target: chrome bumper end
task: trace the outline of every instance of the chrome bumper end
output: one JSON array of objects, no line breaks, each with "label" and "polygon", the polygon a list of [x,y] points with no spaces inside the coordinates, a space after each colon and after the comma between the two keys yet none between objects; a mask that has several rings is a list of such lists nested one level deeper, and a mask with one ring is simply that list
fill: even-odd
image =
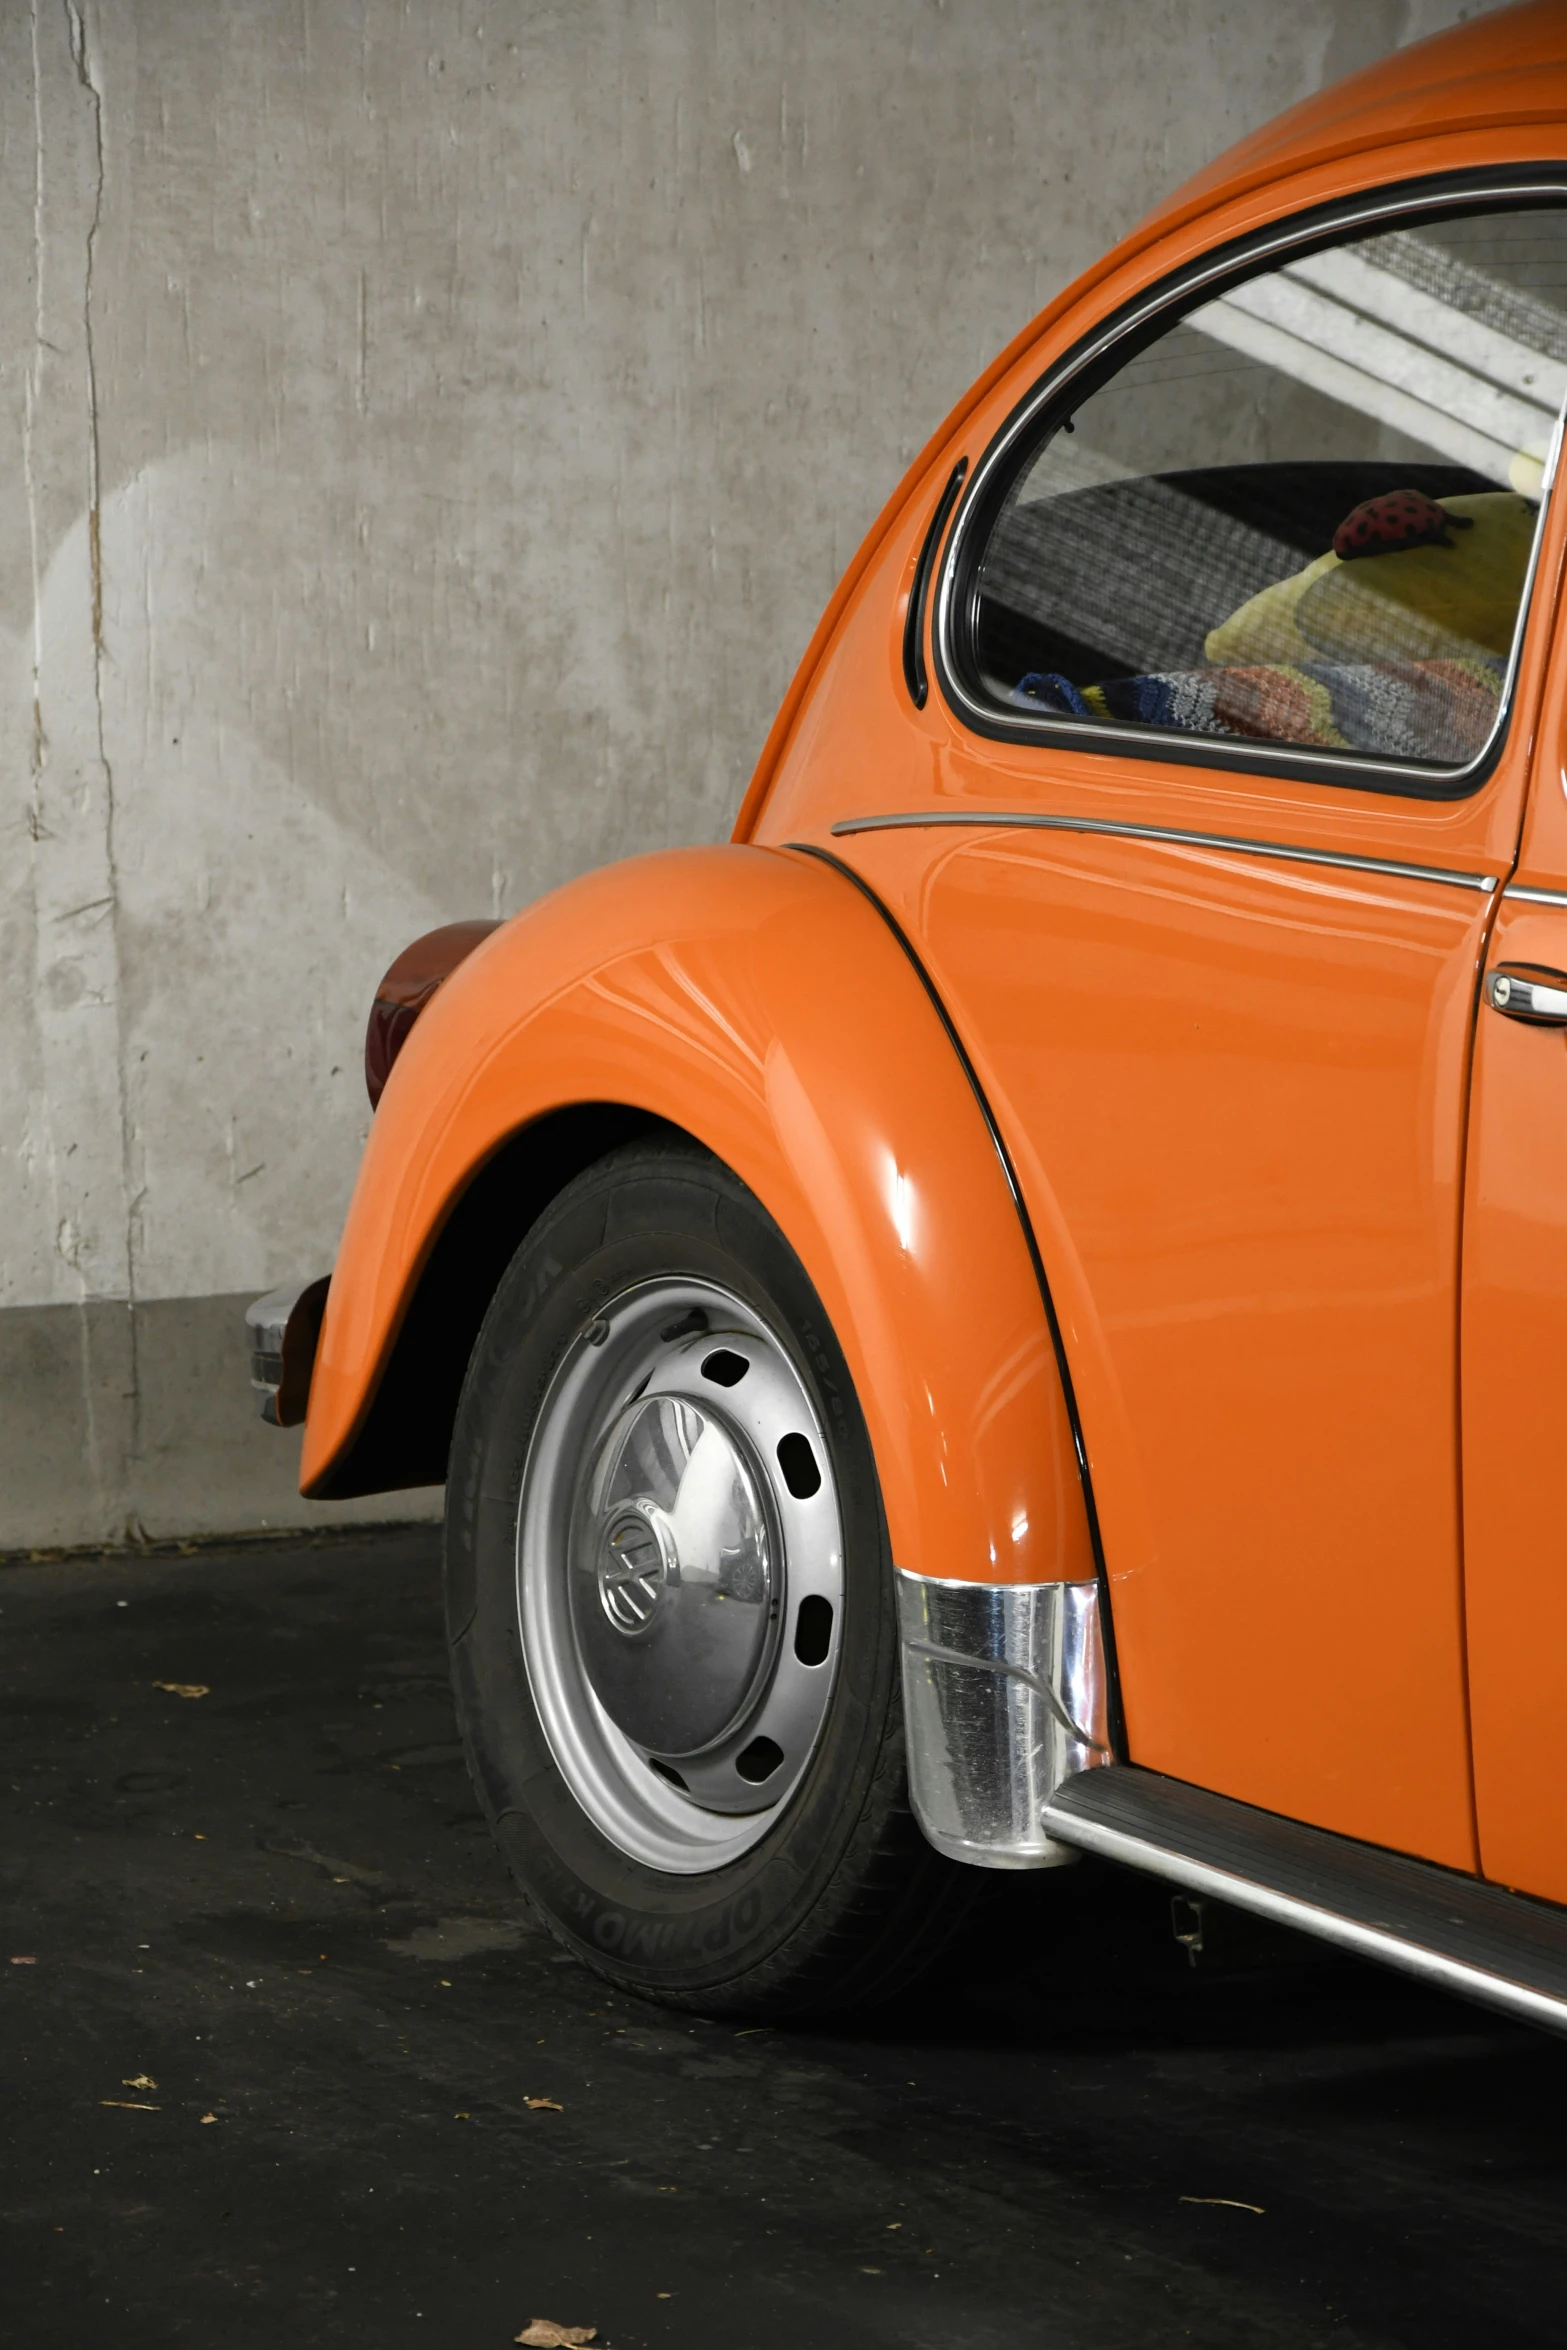
[{"label": "chrome bumper end", "polygon": [[1106,1681],[1097,1584],[991,1585],[935,1579],[897,1572],[909,1782],[912,1807],[927,1840],[948,1858],[1004,1870],[1058,1866],[1076,1858],[1075,1849],[1044,1832],[1043,1808],[1066,1778],[1112,1759],[1106,1727]]},{"label": "chrome bumper end", "polygon": [[250,1303],[245,1316],[253,1388],[261,1417],[270,1424],[288,1428],[304,1420],[330,1277],[323,1277],[282,1287]]}]

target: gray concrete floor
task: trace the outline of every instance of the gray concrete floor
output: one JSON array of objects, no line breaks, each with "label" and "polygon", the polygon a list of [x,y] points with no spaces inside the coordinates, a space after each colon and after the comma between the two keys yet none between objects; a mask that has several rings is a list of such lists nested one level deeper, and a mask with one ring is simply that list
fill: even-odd
[{"label": "gray concrete floor", "polygon": [[872,2017],[823,2029],[745,2032],[617,1998],[525,1921],[474,1809],[453,1734],[440,1639],[435,1535],[425,1529],[164,1557],[19,1564],[0,1575],[4,1801],[0,2181],[0,2324],[15,2345],[352,2345],[498,2350],[536,2315],[594,2328],[610,2350],[1078,2346],[1557,2345],[1567,2284],[1567,2049],[1245,1922],[1194,1972],[1171,1940],[1163,1893],[1109,1872],[999,1881],[943,1981]]}]

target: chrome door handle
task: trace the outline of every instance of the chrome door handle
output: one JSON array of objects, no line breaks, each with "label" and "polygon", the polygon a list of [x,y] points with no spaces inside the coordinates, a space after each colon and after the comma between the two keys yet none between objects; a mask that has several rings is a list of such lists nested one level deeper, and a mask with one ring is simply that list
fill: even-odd
[{"label": "chrome door handle", "polygon": [[1488,974],[1485,984],[1486,999],[1492,1008],[1518,1020],[1535,1024],[1567,1027],[1567,974],[1551,971],[1502,967]]}]

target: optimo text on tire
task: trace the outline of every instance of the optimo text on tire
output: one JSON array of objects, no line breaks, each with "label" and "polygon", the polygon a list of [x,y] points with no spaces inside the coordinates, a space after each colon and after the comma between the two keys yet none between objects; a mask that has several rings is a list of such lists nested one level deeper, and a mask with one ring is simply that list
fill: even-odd
[{"label": "optimo text on tire", "polygon": [[867,1431],[839,1347],[799,1260],[760,1203],[720,1162],[683,1138],[655,1138],[618,1149],[564,1190],[524,1240],[501,1283],[477,1342],[457,1417],[447,1491],[447,1625],[461,1727],[477,1792],[517,1881],[555,1934],[599,1972],[631,1990],[710,2013],[786,2014],[857,2003],[911,1979],[943,1946],[969,1903],[972,1874],[932,1852],[907,1808],[891,1561]]}]

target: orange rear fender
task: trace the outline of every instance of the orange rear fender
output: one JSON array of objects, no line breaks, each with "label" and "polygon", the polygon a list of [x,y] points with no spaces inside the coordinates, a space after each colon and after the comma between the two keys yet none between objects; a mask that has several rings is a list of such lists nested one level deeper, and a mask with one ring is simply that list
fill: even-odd
[{"label": "orange rear fender", "polygon": [[301,1485],[326,1491],[365,1418],[437,1237],[479,1169],[531,1127],[574,1104],[617,1104],[682,1129],[718,1155],[761,1199],[799,1255],[842,1342],[868,1422],[898,1564],[919,1574],[994,1582],[1087,1579],[1094,1571],[1074,1445],[1046,1317],[1019,1218],[980,1107],[918,974],[880,916],[842,875],[798,853],[730,846],[644,856],[574,882],[504,925],[440,990],[399,1056],[373,1124],[332,1282],[310,1396]]}]

